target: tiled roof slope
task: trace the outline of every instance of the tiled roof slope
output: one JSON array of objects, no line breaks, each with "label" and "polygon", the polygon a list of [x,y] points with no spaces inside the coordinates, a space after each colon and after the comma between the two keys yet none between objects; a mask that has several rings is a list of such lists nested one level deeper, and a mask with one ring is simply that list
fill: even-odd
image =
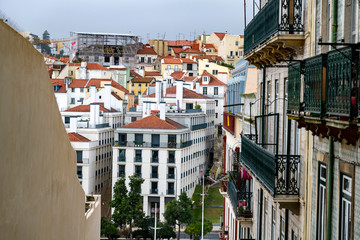
[{"label": "tiled roof slope", "polygon": [[[65,111],[68,112],[90,112],[90,104],[86,105],[81,105],[71,108]],[[100,111],[107,112],[118,112],[115,109],[111,108],[111,110],[110,110],[106,108],[105,108],[103,103],[99,103],[100,105]]]},{"label": "tiled roof slope", "polygon": [[[108,68],[104,67],[101,65],[97,63],[87,63],[87,69],[90,70],[109,70]],[[81,65],[81,63],[69,63],[69,66],[72,67],[72,66],[76,67],[80,67]]]},{"label": "tiled roof slope", "polygon": [[225,38],[226,33],[220,33],[214,32],[215,35],[221,40],[223,40],[224,36]]},{"label": "tiled roof slope", "polygon": [[149,116],[141,119],[123,126],[120,128],[130,128],[149,129],[181,129],[186,128],[186,127],[180,124],[169,119],[163,120],[158,117],[158,116],[151,115]]},{"label": "tiled roof slope", "polygon": [[200,78],[199,77],[200,85],[203,85],[202,80],[202,76],[209,76],[210,78],[210,80],[208,84],[207,85],[223,86],[227,86],[227,85],[205,70],[204,70]]},{"label": "tiled roof slope", "polygon": [[89,142],[92,141],[87,138],[77,133],[71,132],[69,133],[68,134],[69,140],[72,142]]},{"label": "tiled roof slope", "polygon": [[[183,98],[192,99],[211,99],[210,97],[197,93],[186,88],[183,88]],[[174,87],[167,88],[166,91],[166,98],[176,98],[176,86],[172,86]],[[155,93],[153,93],[147,96],[148,97],[152,98],[155,97]]]}]

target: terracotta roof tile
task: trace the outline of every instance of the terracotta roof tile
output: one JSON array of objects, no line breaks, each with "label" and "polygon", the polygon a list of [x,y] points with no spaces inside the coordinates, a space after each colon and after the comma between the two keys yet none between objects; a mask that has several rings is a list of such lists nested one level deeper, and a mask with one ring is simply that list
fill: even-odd
[{"label": "terracotta roof tile", "polygon": [[[108,68],[104,67],[101,65],[97,63],[87,63],[87,69],[90,70],[109,70]],[[81,63],[69,63],[69,66],[72,67],[80,67],[81,65]]]},{"label": "terracotta roof tile", "polygon": [[191,59],[187,58],[181,58],[180,60],[184,63],[197,63],[197,62]]},{"label": "terracotta roof tile", "polygon": [[130,70],[130,76],[134,78],[139,77],[139,78],[142,77],[141,75],[137,73],[133,70]]},{"label": "terracotta roof tile", "polygon": [[174,71],[170,76],[178,80],[182,79],[186,74],[186,72],[178,71]]},{"label": "terracotta roof tile", "polygon": [[129,94],[129,90],[127,89],[117,82],[113,80],[111,80],[111,83],[112,87],[113,87],[125,93],[125,94]]},{"label": "terracotta roof tile", "polygon": [[68,134],[69,140],[72,142],[89,142],[92,141],[87,138],[77,133],[71,132],[69,133]]},{"label": "terracotta roof tile", "polygon": [[203,84],[206,85],[222,86],[226,86],[228,85],[224,83],[211,74],[209,73],[205,70],[204,70],[200,78],[199,77],[200,85],[203,85],[202,80],[202,76],[210,76],[210,80],[208,84]]},{"label": "terracotta roof tile", "polygon": [[[90,104],[86,105],[81,105],[71,108],[65,111],[68,112],[90,112]],[[103,103],[99,103],[100,105],[100,111],[107,112],[117,112],[116,110],[112,108],[111,111],[109,109],[105,108]]]},{"label": "terracotta roof tile", "polygon": [[137,52],[137,54],[141,54],[152,55],[157,55],[157,54],[154,49],[150,47],[145,47],[147,48],[139,49]]},{"label": "terracotta roof tile", "polygon": [[64,93],[68,92],[66,90],[66,85],[64,83],[64,79],[51,79],[51,83],[53,86],[57,86],[57,90],[56,92],[54,88],[54,91],[57,93]]},{"label": "terracotta roof tile", "polygon": [[[192,99],[211,99],[210,97],[200,94],[186,88],[183,88],[183,98]],[[166,94],[165,98],[176,98],[176,86],[171,87],[166,89]],[[146,97],[153,98],[155,97],[155,93],[153,93],[149,95]]]},{"label": "terracotta roof tile", "polygon": [[178,58],[165,58],[161,61],[165,64],[182,64],[181,60]]},{"label": "terracotta roof tile", "polygon": [[149,83],[156,78],[150,77],[136,77],[138,78],[134,78],[130,81],[133,83]]},{"label": "terracotta roof tile", "polygon": [[120,96],[119,96],[114,92],[112,92],[111,95],[113,96],[118,100],[122,100]]},{"label": "terracotta roof tile", "polygon": [[181,129],[186,128],[186,127],[182,125],[171,120],[166,119],[166,121],[159,118],[158,116],[151,115],[149,116],[141,119],[123,126],[120,128],[129,128],[148,129]]},{"label": "terracotta roof tile", "polygon": [[214,32],[215,35],[221,40],[223,40],[224,36],[225,38],[226,33],[220,33]]},{"label": "terracotta roof tile", "polygon": [[210,62],[213,61],[219,61],[223,62],[224,61],[222,57],[218,56],[205,55],[203,56],[195,56],[193,57],[195,60],[206,59],[210,61]]},{"label": "terracotta roof tile", "polygon": [[156,71],[145,71],[145,76],[162,76],[160,72]]}]

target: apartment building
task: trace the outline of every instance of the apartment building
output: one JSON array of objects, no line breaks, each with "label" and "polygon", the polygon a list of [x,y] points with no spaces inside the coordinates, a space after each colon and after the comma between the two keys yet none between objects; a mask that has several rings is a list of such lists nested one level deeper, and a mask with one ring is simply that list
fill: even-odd
[{"label": "apartment building", "polygon": [[[213,155],[215,100],[183,87],[185,83],[179,79],[174,87],[165,88],[166,82],[156,81],[156,92],[140,98],[136,112],[128,112],[135,120],[117,129],[115,133],[115,145],[113,149],[113,186],[120,176],[127,177],[136,174],[140,176],[145,180],[141,188],[141,193],[143,197],[143,208],[146,215],[153,216],[155,211],[159,211],[162,220],[166,204],[184,191],[191,196],[202,175],[199,171],[205,171]],[[155,210],[155,202],[158,206],[158,210]],[[195,108],[195,104],[200,106]]]},{"label": "apartment building", "polygon": [[143,45],[143,48],[138,50],[137,51],[136,57],[137,61],[137,69],[145,69],[146,67],[151,69],[154,70],[154,68],[155,62],[158,57],[158,55],[152,47],[148,45]]},{"label": "apartment building", "polygon": [[[223,194],[231,199],[234,218],[225,219],[222,238],[237,239],[237,237],[249,239],[359,239],[359,220],[355,217],[359,211],[356,201],[360,189],[353,183],[357,181],[359,132],[357,127],[358,109],[357,83],[358,79],[359,47],[359,4],[355,3],[345,6],[345,2],[330,2],[325,5],[321,2],[294,2],[290,4],[293,14],[289,15],[283,10],[284,2],[272,0],[261,4],[262,8],[251,22],[245,28],[244,58],[259,69],[258,96],[250,105],[257,109],[258,113],[247,130],[240,128],[240,141],[235,152],[239,152],[234,173],[228,173],[227,184],[223,183]],[[332,9],[337,9],[338,18],[331,13]],[[235,122],[234,133],[238,131]],[[225,161],[231,160],[230,155]]]}]

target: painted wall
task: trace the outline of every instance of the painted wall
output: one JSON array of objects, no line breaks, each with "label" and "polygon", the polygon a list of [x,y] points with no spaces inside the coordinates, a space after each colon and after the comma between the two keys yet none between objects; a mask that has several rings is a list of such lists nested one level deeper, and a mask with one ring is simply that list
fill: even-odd
[{"label": "painted wall", "polygon": [[0,123],[2,127],[2,132],[0,137],[1,147],[0,190],[3,197],[0,202],[0,229],[3,239],[58,239],[84,239],[85,221],[85,196],[76,175],[76,154],[72,148],[62,122],[46,67],[43,60],[43,56],[25,39],[0,20],[0,51],[2,55],[0,59],[0,79],[2,86],[0,93]]}]

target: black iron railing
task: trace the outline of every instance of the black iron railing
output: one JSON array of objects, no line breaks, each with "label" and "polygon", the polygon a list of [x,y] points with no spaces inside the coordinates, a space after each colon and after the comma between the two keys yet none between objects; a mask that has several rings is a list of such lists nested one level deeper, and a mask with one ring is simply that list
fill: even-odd
[{"label": "black iron railing", "polygon": [[300,159],[300,155],[276,155],[276,175],[275,194],[284,195],[299,195],[298,176],[298,172]]},{"label": "black iron railing", "polygon": [[294,111],[295,112],[299,112],[300,110],[300,97],[301,91],[300,93],[301,85],[301,72],[302,70],[301,63],[299,62],[289,66],[288,73],[288,111],[290,112]]},{"label": "black iron railing", "polygon": [[244,34],[244,50],[245,54],[247,54],[256,47],[261,44],[268,40],[274,34],[281,31],[289,33],[301,32],[303,31],[302,10],[302,0],[270,0],[258,13],[246,27]]}]

